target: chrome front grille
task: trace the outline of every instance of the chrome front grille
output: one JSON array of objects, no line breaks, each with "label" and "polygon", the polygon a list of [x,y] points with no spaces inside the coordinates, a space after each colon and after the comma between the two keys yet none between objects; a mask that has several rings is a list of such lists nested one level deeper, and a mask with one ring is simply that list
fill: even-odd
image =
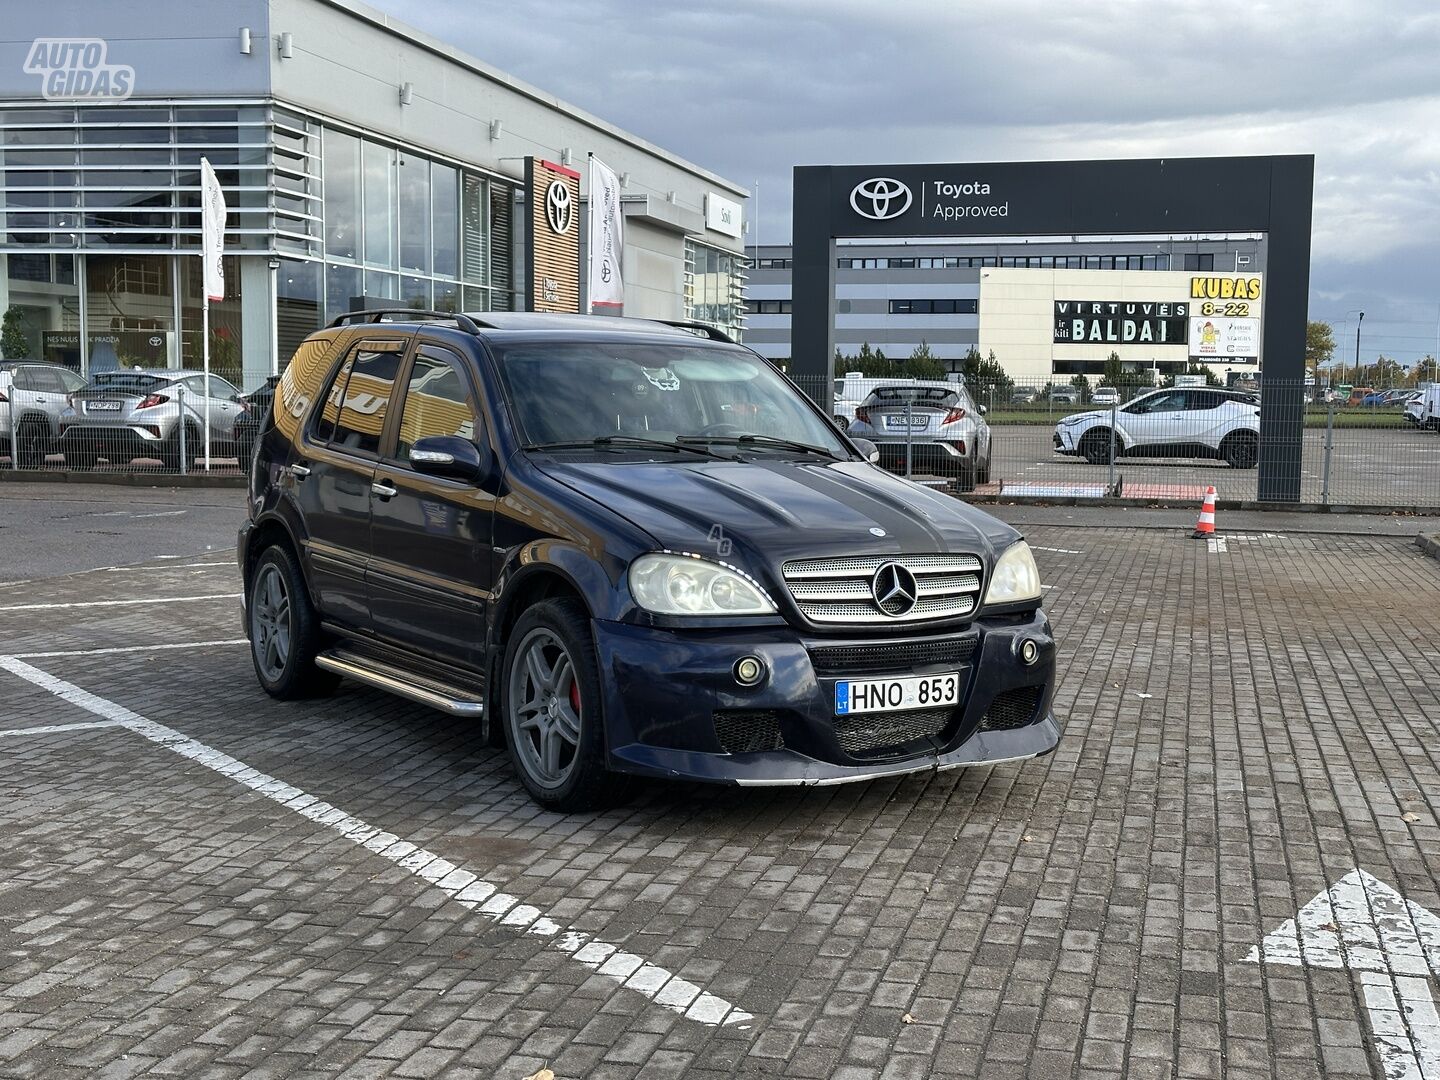
[{"label": "chrome front grille", "polygon": [[[983,564],[977,556],[964,554],[932,554],[891,556],[858,556],[790,561],[782,566],[782,576],[799,610],[813,623],[838,624],[908,622],[961,618],[971,614],[979,604]],[[897,564],[914,576],[916,596],[912,608],[900,614],[890,614],[877,604],[872,585],[877,571],[890,562]]]}]

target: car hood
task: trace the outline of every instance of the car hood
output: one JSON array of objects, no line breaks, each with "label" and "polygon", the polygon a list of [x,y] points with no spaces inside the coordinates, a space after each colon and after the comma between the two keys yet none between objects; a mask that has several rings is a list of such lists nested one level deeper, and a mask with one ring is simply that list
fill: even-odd
[{"label": "car hood", "polygon": [[954,498],[910,482],[862,461],[824,462],[783,459],[677,462],[568,462],[559,457],[537,456],[531,460],[543,474],[611,510],[650,535],[660,549],[693,553],[741,565],[774,579],[782,562],[793,558],[844,555],[961,552],[980,554],[988,561],[1020,536],[1012,527]]}]

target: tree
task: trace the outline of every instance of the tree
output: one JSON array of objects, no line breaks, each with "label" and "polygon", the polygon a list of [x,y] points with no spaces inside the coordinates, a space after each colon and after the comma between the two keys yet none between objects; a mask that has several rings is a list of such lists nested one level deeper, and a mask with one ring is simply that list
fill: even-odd
[{"label": "tree", "polygon": [[1098,385],[1104,387],[1119,388],[1122,384],[1124,374],[1118,352],[1112,350],[1105,361],[1101,379]]},{"label": "tree", "polygon": [[1333,357],[1335,344],[1332,327],[1328,323],[1312,320],[1307,322],[1305,353],[1304,362],[1308,373],[1312,375],[1316,373],[1320,365],[1328,363]]},{"label": "tree", "polygon": [[1079,392],[1081,405],[1091,402],[1092,392],[1087,377],[1083,374],[1076,374],[1071,381],[1071,385]]},{"label": "tree", "polygon": [[20,308],[12,306],[5,313],[0,323],[0,353],[6,359],[28,359],[30,354],[30,343],[23,329],[24,315]]}]

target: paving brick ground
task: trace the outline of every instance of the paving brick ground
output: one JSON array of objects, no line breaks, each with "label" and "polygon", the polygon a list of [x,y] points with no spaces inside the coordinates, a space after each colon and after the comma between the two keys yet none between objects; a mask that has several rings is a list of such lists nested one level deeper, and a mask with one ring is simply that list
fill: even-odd
[{"label": "paving brick ground", "polygon": [[[549,815],[525,800],[505,761],[457,722],[349,684],[331,701],[278,705],[261,695],[241,646],[32,658],[28,663],[181,732],[452,861],[562,921],[660,965],[755,1014],[747,1025],[698,1024],[596,974],[541,938],[498,925],[392,863],[219,774],[119,727],[0,737],[0,1077],[525,1076],[547,1063],[561,1079],[643,1077],[1300,1077],[1381,1075],[1357,981],[1349,972],[1246,963],[1251,946],[1357,865],[1424,906],[1440,909],[1440,659],[1440,571],[1410,542],[1399,538],[1250,534],[1217,551],[1172,532],[1031,527],[1062,647],[1058,707],[1067,731],[1058,753],[1037,762],[842,788],[773,792],[649,784],[627,809],[590,818]],[[235,600],[81,608],[23,606],[234,593],[234,569],[206,556],[131,571],[82,574],[0,588],[0,653],[53,652],[238,638]],[[0,730],[96,721],[95,715],[0,671]]]}]

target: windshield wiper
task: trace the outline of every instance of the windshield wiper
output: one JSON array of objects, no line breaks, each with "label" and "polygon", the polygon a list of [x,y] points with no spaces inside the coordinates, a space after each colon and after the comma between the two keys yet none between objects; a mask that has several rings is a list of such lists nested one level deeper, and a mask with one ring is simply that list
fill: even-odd
[{"label": "windshield wiper", "polygon": [[742,447],[767,446],[824,456],[832,460],[845,460],[843,457],[824,447],[768,435],[750,433],[737,436],[677,436],[677,442],[688,444],[701,443],[717,443]]},{"label": "windshield wiper", "polygon": [[621,447],[649,448],[669,450],[675,452],[687,452],[715,458],[724,457],[701,446],[690,445],[680,441],[675,442],[621,434],[600,436],[591,440],[566,441],[535,444],[525,447],[529,450],[552,450]]}]

